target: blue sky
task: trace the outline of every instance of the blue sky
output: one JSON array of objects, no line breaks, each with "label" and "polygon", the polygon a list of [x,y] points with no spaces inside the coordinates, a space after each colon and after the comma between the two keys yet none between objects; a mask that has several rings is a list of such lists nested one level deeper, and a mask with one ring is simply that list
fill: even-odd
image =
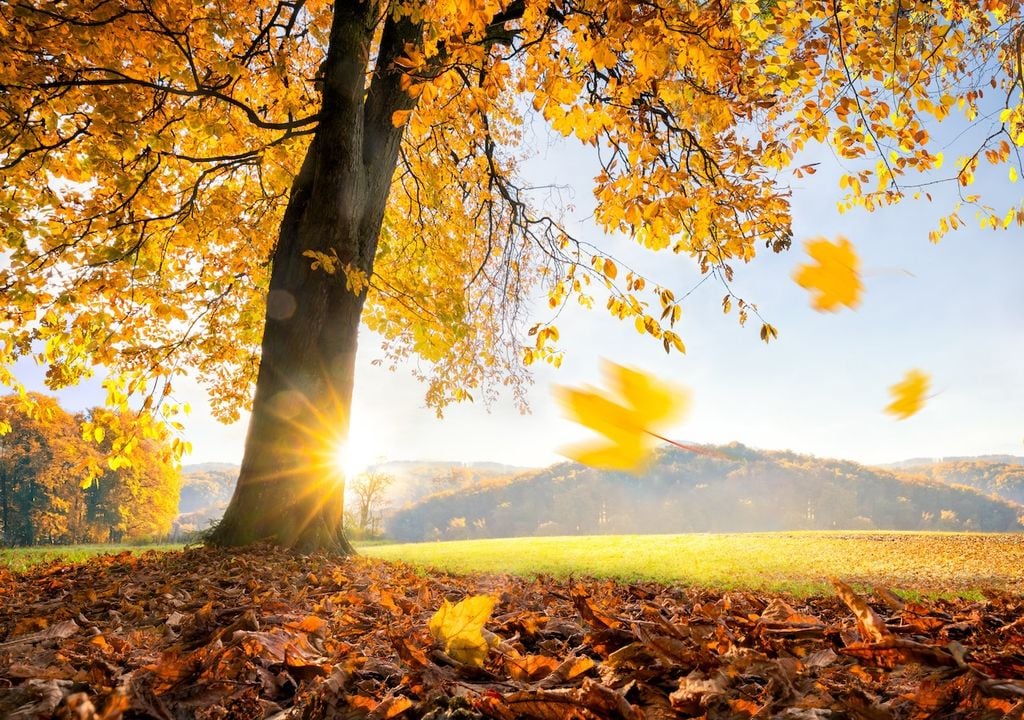
[{"label": "blue sky", "polygon": [[[587,432],[562,417],[551,393],[552,384],[600,384],[600,358],[635,366],[690,387],[694,399],[690,415],[666,434],[686,441],[724,443],[735,440],[753,446],[879,463],[907,458],[1000,453],[1024,455],[1024,234],[1017,226],[1008,231],[979,230],[970,210],[962,213],[969,225],[933,246],[926,237],[939,213],[949,212],[949,191],[938,190],[935,203],[913,202],[877,211],[837,213],[839,164],[826,155],[816,174],[794,184],[794,248],[779,256],[764,250],[751,265],[736,267],[735,291],[758,304],[763,316],[780,330],[779,340],[767,346],[759,340],[756,320],[745,329],[721,312],[722,288],[710,280],[687,299],[679,330],[688,354],[666,356],[660,345],[600,310],[571,309],[560,317],[561,345],[568,351],[561,370],[537,366],[530,398],[531,414],[521,416],[507,397],[489,409],[471,404],[450,408],[441,422],[423,404],[423,388],[405,371],[391,373],[370,363],[380,355],[373,337],[364,331],[361,342],[350,446],[356,465],[384,459],[488,460],[535,467],[559,460],[558,448],[587,437]],[[595,168],[589,155],[570,144],[540,137],[543,148],[526,166],[535,183],[565,185],[576,209],[569,217],[576,231],[674,288],[688,288],[701,279],[690,259],[635,248],[626,238],[602,238],[588,220],[593,203],[589,182]],[[821,314],[811,309],[808,294],[790,279],[794,267],[805,260],[802,241],[819,235],[849,237],[860,255],[866,292],[858,310]],[[246,419],[227,427],[211,419],[199,387],[178,383],[176,395],[194,406],[185,428],[194,452],[185,462],[241,460]],[[913,367],[931,373],[934,393],[920,414],[901,422],[881,412],[888,401],[887,389]],[[981,192],[998,207],[1020,202],[1023,183],[1011,184],[999,178],[982,179]],[[65,404],[72,409],[101,402],[102,396],[91,386],[65,394]]]}]

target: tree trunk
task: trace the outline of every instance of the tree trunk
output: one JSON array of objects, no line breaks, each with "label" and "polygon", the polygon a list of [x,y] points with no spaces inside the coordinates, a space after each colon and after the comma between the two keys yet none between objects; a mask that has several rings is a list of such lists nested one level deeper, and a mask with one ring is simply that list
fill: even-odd
[{"label": "tree trunk", "polygon": [[[209,539],[211,543],[232,546],[268,541],[305,551],[323,549],[349,553],[354,552],[342,530],[344,479],[333,461],[336,448],[348,435],[359,322],[365,298],[365,288],[356,293],[346,286],[346,266],[370,275],[402,133],[391,121],[393,111],[410,109],[416,102],[399,89],[400,72],[392,65],[407,43],[417,39],[420,27],[406,20],[386,20],[369,89],[365,81],[373,32],[380,9],[376,3],[337,1],[324,68],[323,98],[318,127],[293,186],[272,261],[260,369],[239,480],[224,517]],[[333,269],[313,266],[316,256],[335,260]]]}]

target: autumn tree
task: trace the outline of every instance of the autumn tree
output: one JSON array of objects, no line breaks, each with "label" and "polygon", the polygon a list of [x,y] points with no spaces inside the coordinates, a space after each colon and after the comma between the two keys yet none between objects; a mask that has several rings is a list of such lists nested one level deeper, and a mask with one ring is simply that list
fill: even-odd
[{"label": "autumn tree", "polygon": [[373,537],[380,534],[381,528],[382,513],[386,505],[386,491],[394,482],[394,477],[387,473],[371,470],[359,474],[347,483],[347,489],[354,500],[354,506],[351,513],[352,521],[349,526],[359,537]]},{"label": "autumn tree", "polygon": [[88,461],[75,418],[60,407],[56,400],[44,395],[35,394],[25,399],[32,403],[32,413],[26,412],[22,399],[14,395],[0,398],[0,424],[9,431],[0,436],[0,545],[21,546],[66,541],[80,534],[84,521],[84,499],[80,491],[80,481],[87,473]]},{"label": "autumn tree", "polygon": [[[115,455],[107,464],[84,481],[87,500],[87,510],[96,542],[148,541],[165,537],[170,533],[173,520],[177,516],[181,484],[181,471],[172,451],[168,429],[160,424],[138,423],[138,416],[133,413],[113,413],[107,408],[93,408],[84,427],[87,433],[98,428],[115,428],[114,437],[128,437],[139,446],[127,462]],[[104,431],[104,438],[98,443],[100,454],[111,456],[111,444]]]},{"label": "autumn tree", "polygon": [[[24,545],[146,540],[166,536],[177,511],[180,475],[165,429],[158,425],[135,426],[133,415],[116,416],[107,409],[97,409],[84,418],[66,412],[53,397],[33,393],[24,397],[13,395],[0,398],[0,425],[8,431],[0,436],[0,545]],[[111,444],[97,422],[102,417],[106,427],[118,427],[121,436],[141,446],[130,461],[116,455],[104,461]],[[89,442],[82,436],[83,427],[92,440],[97,442]]]},{"label": "autumn tree", "polygon": [[[339,529],[343,495],[331,470],[332,444],[347,432],[359,324],[377,332],[391,361],[418,354],[431,406],[490,395],[503,385],[521,400],[529,362],[560,362],[554,315],[569,300],[606,308],[670,350],[685,350],[676,326],[685,290],[630,271],[601,249],[599,239],[572,238],[519,175],[525,122],[538,115],[555,130],[593,148],[602,168],[594,180],[597,224],[651,249],[688,256],[724,287],[723,307],[744,322],[758,311],[730,290],[734,263],[790,247],[790,179],[813,172],[802,151],[826,143],[845,164],[842,203],[872,208],[926,193],[925,183],[949,181],[992,228],[1024,222],[1024,208],[989,208],[968,191],[981,162],[1017,163],[1014,147],[1024,144],[1021,7],[1015,0],[700,1],[694,0],[356,0],[52,2],[21,0],[0,5],[0,195],[2,322],[0,381],[17,384],[8,367],[15,358],[33,353],[49,366],[49,386],[60,387],[103,367],[114,407],[138,396],[144,419],[174,409],[172,379],[191,371],[208,386],[216,412],[231,419],[252,395],[252,415],[238,487],[214,540],[229,545],[268,539],[302,548],[349,548]],[[938,122],[955,115],[963,154],[943,165],[945,145],[932,137]],[[527,319],[522,301],[540,285],[548,295],[553,316]],[[938,219],[933,238],[962,223],[956,206]],[[777,330],[763,322],[760,336],[771,340]]]}]

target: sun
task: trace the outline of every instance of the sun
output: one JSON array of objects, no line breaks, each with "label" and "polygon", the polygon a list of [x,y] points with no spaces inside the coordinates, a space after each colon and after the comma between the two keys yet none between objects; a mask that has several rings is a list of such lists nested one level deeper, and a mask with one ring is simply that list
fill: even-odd
[{"label": "sun", "polygon": [[365,471],[370,463],[364,452],[360,452],[359,445],[348,440],[335,442],[332,461],[334,467],[345,479],[350,479]]}]

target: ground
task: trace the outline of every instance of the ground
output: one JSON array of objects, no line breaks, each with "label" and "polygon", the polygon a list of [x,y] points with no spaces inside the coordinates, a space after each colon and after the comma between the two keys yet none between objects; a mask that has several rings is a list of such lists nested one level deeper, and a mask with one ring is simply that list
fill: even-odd
[{"label": "ground", "polygon": [[828,577],[840,576],[853,583],[881,584],[929,596],[957,596],[979,599],[988,592],[1024,594],[1024,533],[869,532],[793,532],[710,534],[533,537],[373,546],[360,549],[366,555],[455,572],[508,572],[516,574],[549,574],[559,577],[589,575],[625,581],[651,580],[668,584],[682,584],[722,590],[743,589],[790,593],[802,596],[831,593]]},{"label": "ground", "polygon": [[[50,563],[17,574],[0,569],[0,717],[149,718],[502,718],[866,718],[1024,718],[1024,597],[991,592],[985,599],[908,602],[881,588],[863,597],[839,583],[830,594],[805,598],[743,591],[720,592],[647,582],[628,584],[599,579],[430,574],[374,559],[295,555],[264,547],[234,553],[206,549],[98,557],[81,564]],[[444,654],[428,630],[428,621],[443,602],[483,594],[497,598],[487,629],[497,637],[481,668],[465,665]]]}]

